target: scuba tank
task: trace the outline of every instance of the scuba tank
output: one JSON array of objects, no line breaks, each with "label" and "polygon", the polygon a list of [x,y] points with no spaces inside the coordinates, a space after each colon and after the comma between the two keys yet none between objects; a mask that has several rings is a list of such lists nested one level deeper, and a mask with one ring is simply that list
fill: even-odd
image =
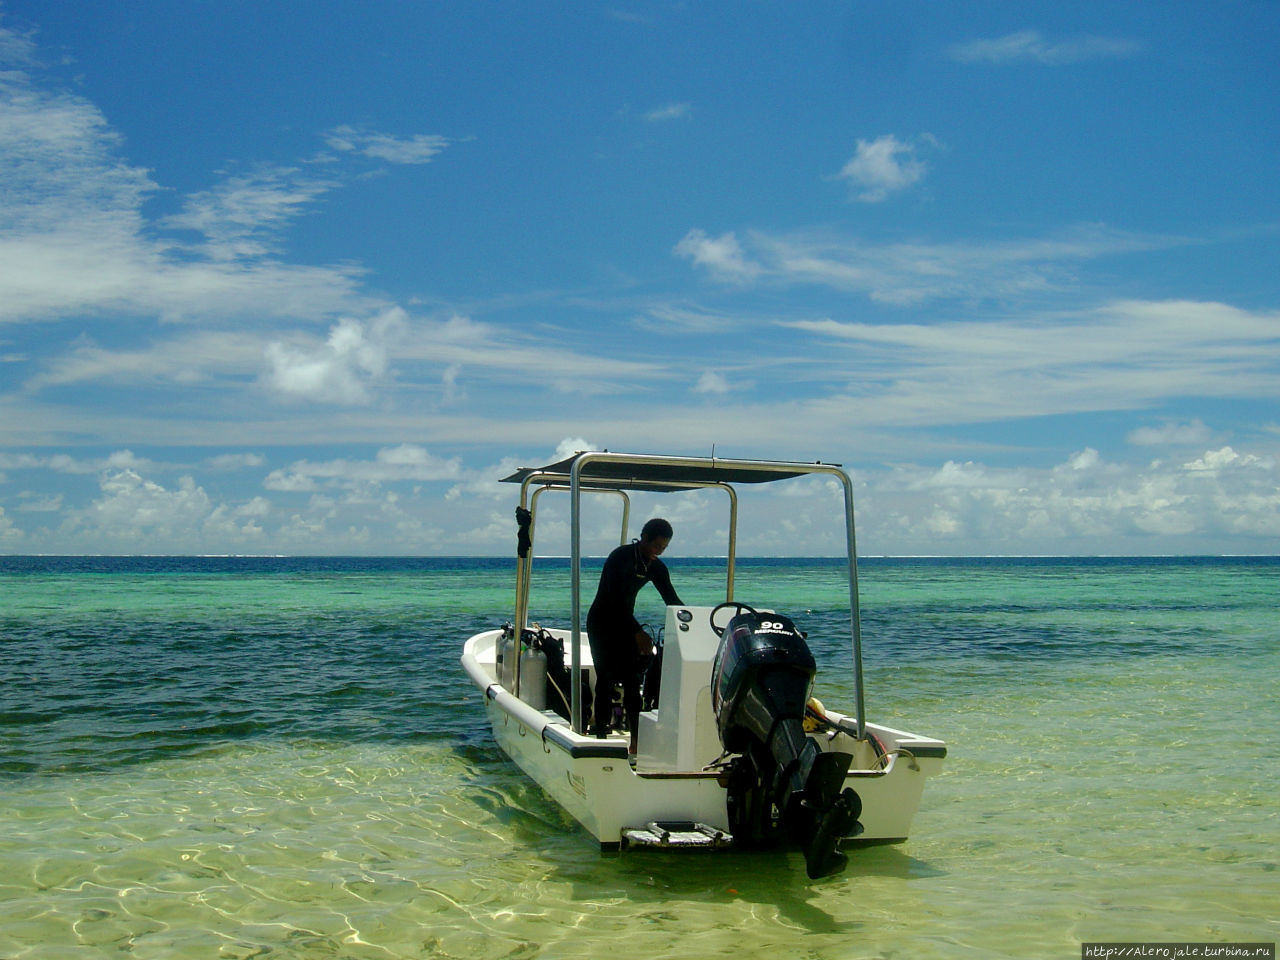
[{"label": "scuba tank", "polygon": [[520,655],[520,681],[519,686],[520,698],[532,708],[541,711],[546,709],[546,701],[548,666],[548,660],[546,654],[535,646],[529,646]]},{"label": "scuba tank", "polygon": [[525,630],[526,643],[517,645],[514,630],[510,624],[506,624],[499,639],[496,657],[499,683],[510,692],[516,693],[516,669],[519,662],[519,697],[529,705],[539,711],[546,709],[546,702],[548,671],[548,657],[541,648],[540,631]]},{"label": "scuba tank", "polygon": [[514,684],[516,657],[514,631],[510,624],[506,624],[499,642],[497,654],[498,676],[499,683],[508,690],[513,690]]}]

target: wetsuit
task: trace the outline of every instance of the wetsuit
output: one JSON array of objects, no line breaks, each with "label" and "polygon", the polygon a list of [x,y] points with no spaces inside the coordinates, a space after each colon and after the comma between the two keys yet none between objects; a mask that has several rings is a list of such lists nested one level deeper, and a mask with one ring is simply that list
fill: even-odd
[{"label": "wetsuit", "polygon": [[613,685],[621,683],[624,691],[623,704],[630,730],[634,733],[640,709],[640,689],[642,662],[635,638],[641,627],[634,615],[634,604],[639,590],[647,583],[653,583],[667,605],[682,605],[681,601],[672,586],[667,568],[658,557],[645,563],[638,541],[620,546],[611,552],[603,567],[597,593],[587,615],[587,631],[597,676],[594,700],[595,708],[594,732],[599,738],[607,735],[610,719]]}]

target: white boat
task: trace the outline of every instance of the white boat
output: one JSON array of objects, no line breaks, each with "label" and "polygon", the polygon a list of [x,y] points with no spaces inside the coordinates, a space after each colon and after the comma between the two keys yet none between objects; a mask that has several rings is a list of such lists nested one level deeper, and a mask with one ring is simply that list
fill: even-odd
[{"label": "white boat", "polygon": [[[632,846],[705,847],[791,845],[804,850],[810,877],[835,872],[845,863],[844,851],[862,844],[905,841],[928,777],[937,772],[947,752],[944,742],[867,721],[865,712],[852,483],[839,465],[585,452],[545,467],[520,469],[504,481],[521,484],[517,517],[521,524],[512,623],[474,635],[463,646],[462,665],[483,696],[495,739],[512,760],[607,849]],[[620,730],[603,739],[588,733],[585,701],[595,685],[590,651],[581,622],[581,507],[583,494],[605,492],[621,496],[622,542],[626,543],[631,491],[676,492],[712,488],[727,493],[729,518],[725,602],[715,606],[666,607],[657,701],[639,715],[636,755],[628,757],[629,733]],[[833,478],[843,489],[854,702],[847,710],[829,709],[811,697],[816,667],[803,635],[785,613],[734,599],[738,485],[780,481],[812,474]],[[549,628],[528,624],[533,535],[541,493],[566,490],[571,500],[571,619],[567,625]]]}]

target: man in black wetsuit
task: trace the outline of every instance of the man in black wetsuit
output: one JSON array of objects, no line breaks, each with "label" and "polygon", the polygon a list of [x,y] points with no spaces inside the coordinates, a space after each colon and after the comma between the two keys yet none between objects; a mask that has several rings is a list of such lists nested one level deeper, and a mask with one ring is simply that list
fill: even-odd
[{"label": "man in black wetsuit", "polygon": [[620,683],[624,690],[623,705],[631,735],[630,753],[635,753],[640,702],[641,667],[652,652],[652,639],[642,629],[634,615],[634,604],[639,590],[647,583],[653,583],[668,606],[683,604],[671,584],[668,570],[659,557],[665,550],[673,534],[670,522],[654,517],[643,526],[640,540],[620,546],[611,552],[603,567],[597,593],[587,615],[587,631],[597,676],[594,699],[595,709],[593,729],[597,737],[607,736],[612,710],[612,692],[614,685]]}]

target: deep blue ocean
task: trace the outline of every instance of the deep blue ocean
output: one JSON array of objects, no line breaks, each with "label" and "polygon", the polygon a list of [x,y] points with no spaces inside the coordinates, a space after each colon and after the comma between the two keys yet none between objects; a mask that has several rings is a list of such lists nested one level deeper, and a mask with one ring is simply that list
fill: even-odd
[{"label": "deep blue ocean", "polygon": [[[912,838],[900,846],[858,851],[844,875],[813,883],[783,855],[682,858],[668,854],[609,858],[496,749],[458,657],[465,637],[511,619],[513,560],[460,558],[0,558],[0,957],[572,957],[609,950],[619,956],[1073,957],[1086,940],[1277,940],[1279,805],[1277,801],[1280,558],[867,559],[860,561],[868,719],[948,741],[945,772],[928,784]],[[808,634],[820,667],[818,696],[842,704],[850,692],[843,564],[819,559],[747,559],[738,563],[736,598],[789,613]],[[566,560],[537,560],[530,619],[561,626],[570,612]],[[685,602],[722,600],[723,561],[674,558],[668,565]],[[660,624],[656,593],[637,612]]]}]

